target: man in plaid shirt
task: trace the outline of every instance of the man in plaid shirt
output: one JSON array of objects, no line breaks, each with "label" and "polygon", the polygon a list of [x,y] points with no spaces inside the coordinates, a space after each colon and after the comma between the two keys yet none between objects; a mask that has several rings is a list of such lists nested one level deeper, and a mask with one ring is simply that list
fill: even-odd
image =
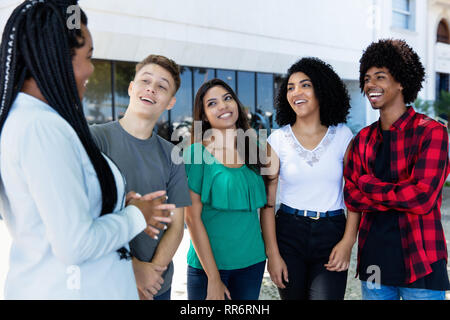
[{"label": "man in plaid shirt", "polygon": [[345,182],[344,197],[348,210],[361,213],[358,244],[358,271],[362,286],[363,299],[445,299],[445,291],[450,289],[447,268],[447,248],[441,221],[442,188],[450,171],[448,156],[449,139],[447,129],[439,123],[407,106],[416,99],[424,78],[424,69],[417,54],[402,40],[381,40],[367,47],[360,61],[360,87],[369,100],[373,109],[380,111],[380,117],[378,121],[360,131],[355,137],[348,156],[348,163],[344,172]]}]

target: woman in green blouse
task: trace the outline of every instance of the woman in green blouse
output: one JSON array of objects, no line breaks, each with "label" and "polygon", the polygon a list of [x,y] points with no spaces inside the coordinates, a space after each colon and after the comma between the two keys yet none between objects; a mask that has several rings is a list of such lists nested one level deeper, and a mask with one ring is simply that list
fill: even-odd
[{"label": "woman in green blouse", "polygon": [[192,143],[184,154],[192,204],[186,211],[186,222],[191,238],[191,242],[188,257],[187,287],[189,300],[219,299],[258,300],[265,265],[266,257],[257,210],[266,204],[265,186],[260,171],[261,166],[258,157],[258,146],[253,138],[240,139],[250,128],[242,105],[233,91],[226,83],[219,79],[213,79],[203,84],[197,92],[194,108],[194,124],[192,132]]}]

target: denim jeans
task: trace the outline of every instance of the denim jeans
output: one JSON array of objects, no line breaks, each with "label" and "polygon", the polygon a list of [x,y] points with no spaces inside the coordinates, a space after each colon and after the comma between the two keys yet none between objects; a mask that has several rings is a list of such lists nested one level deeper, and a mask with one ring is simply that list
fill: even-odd
[{"label": "denim jeans", "polygon": [[160,295],[156,296],[154,296],[154,300],[171,300],[171,289],[170,287],[167,291]]},{"label": "denim jeans", "polygon": [[[258,300],[263,276],[265,268],[265,261],[241,269],[227,270],[219,270],[220,276],[222,281],[229,291],[232,300]],[[205,300],[207,295],[208,278],[204,270],[195,268],[188,266],[187,275],[187,284],[188,300]]]},{"label": "denim jeans", "polygon": [[361,285],[362,297],[363,300],[400,300],[401,297],[404,300],[445,300],[445,291],[440,291],[423,289],[400,287],[391,286],[387,286],[379,284],[374,284],[365,281],[361,281]]},{"label": "denim jeans", "polygon": [[286,288],[282,289],[278,288],[282,300],[344,300],[347,280],[347,271],[337,272],[327,270],[324,266],[328,261],[333,248],[342,238],[345,230],[346,218],[344,214],[315,220],[308,217],[298,216],[278,210],[276,216],[276,234],[280,254],[287,266],[289,282],[284,282]]}]

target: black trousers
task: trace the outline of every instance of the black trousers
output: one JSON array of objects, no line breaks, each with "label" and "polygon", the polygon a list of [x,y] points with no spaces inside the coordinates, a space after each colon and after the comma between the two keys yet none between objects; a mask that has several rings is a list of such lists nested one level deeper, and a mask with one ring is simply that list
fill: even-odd
[{"label": "black trousers", "polygon": [[345,294],[347,279],[347,271],[339,272],[328,271],[324,266],[328,261],[332,250],[337,243],[342,239],[345,229],[346,219],[344,214],[336,216],[323,218],[316,220],[306,217],[298,216],[278,210],[276,217],[276,232],[279,251],[287,266],[289,283],[285,282],[286,288],[282,289],[278,288],[282,300],[343,300]]}]

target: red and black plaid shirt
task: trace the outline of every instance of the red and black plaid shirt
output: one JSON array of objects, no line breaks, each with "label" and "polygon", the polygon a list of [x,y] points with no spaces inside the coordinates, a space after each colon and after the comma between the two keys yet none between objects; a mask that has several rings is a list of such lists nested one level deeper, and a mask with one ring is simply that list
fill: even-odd
[{"label": "red and black plaid shirt", "polygon": [[390,128],[391,138],[390,170],[393,183],[383,182],[374,176],[374,165],[377,151],[382,139],[380,122],[378,121],[360,131],[355,138],[348,156],[348,162],[344,172],[345,181],[344,196],[345,202],[349,210],[362,213],[359,229],[358,250],[358,268],[360,255],[372,223],[374,214],[394,209],[399,213],[399,225],[406,272],[406,283],[411,283],[432,272],[431,264],[442,259],[447,259],[447,253],[446,242],[441,221],[442,188],[450,171],[448,153],[449,140],[447,130],[444,126],[424,115],[416,112],[411,106]]}]

